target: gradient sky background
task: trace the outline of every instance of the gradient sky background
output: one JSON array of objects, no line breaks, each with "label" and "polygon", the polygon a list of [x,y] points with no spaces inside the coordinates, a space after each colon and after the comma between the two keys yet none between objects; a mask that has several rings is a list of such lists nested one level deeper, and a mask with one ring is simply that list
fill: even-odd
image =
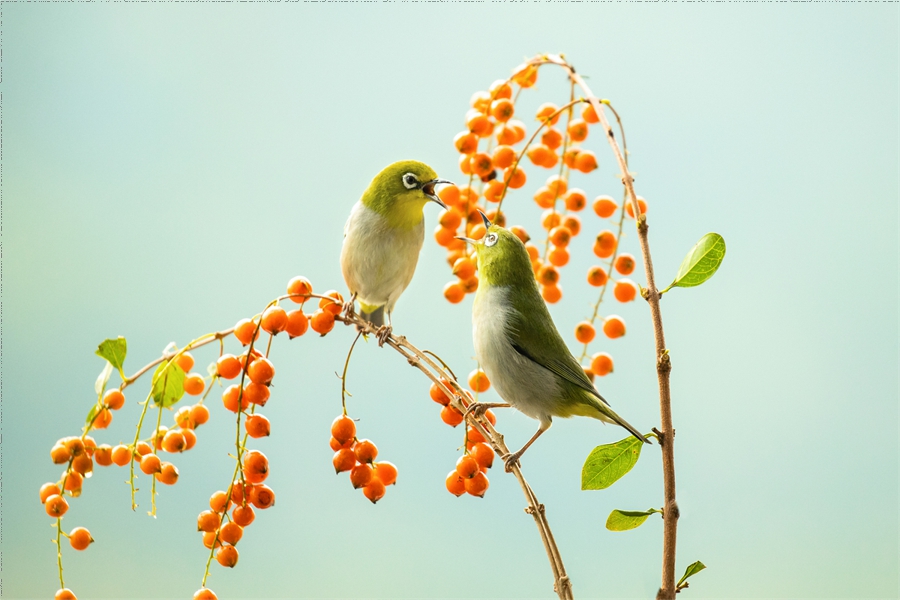
[{"label": "gradient sky background", "polygon": [[[3,249],[2,592],[8,598],[50,597],[58,586],[51,523],[38,502],[38,487],[60,474],[47,455],[56,438],[79,433],[102,362],[92,351],[105,337],[127,336],[129,374],[155,357],[171,340],[180,344],[258,312],[295,275],[306,274],[320,291],[344,286],[337,266],[344,220],[372,176],[391,161],[415,157],[460,180],[451,138],[462,128],[469,97],[536,52],[565,52],[599,96],[610,98],[625,120],[637,190],[650,202],[650,243],[660,283],[667,284],[689,247],[708,230],[724,234],[729,250],[720,272],[701,288],[671,291],[662,304],[672,371],[679,504],[678,572],[697,559],[710,567],[694,578],[686,597],[897,597],[898,577],[898,7],[886,4],[205,4],[4,4],[2,18]],[[552,598],[547,560],[515,480],[494,468],[486,499],[454,498],[443,489],[463,434],[441,424],[425,379],[391,352],[364,344],[354,356],[348,383],[359,427],[400,470],[399,484],[375,507],[331,469],[328,427],[340,409],[337,378],[352,333],[342,327],[323,339],[275,340],[276,387],[264,413],[273,421],[273,436],[252,444],[269,455],[278,503],[244,532],[237,569],[214,568],[209,584],[221,597]],[[230,478],[233,423],[213,394],[213,421],[199,430],[199,447],[175,459],[182,479],[160,493],[158,519],[150,519],[147,482],[132,514],[124,470],[98,469],[64,519],[64,527],[87,526],[98,542],[81,554],[64,547],[66,582],[82,598],[186,598],[199,586],[207,553],[195,530],[196,515]],[[662,526],[656,517],[634,532],[608,533],[603,524],[611,508],[640,510],[663,503],[658,448],[651,446],[633,472],[606,492],[579,491],[581,463],[593,446],[623,438],[619,430],[585,419],[558,422],[525,456],[523,470],[546,508],[578,597],[652,597],[659,584]],[[394,312],[396,330],[465,373],[475,367],[470,332],[471,299],[449,306],[440,293],[450,277],[441,249],[428,237],[415,278]],[[659,423],[650,318],[645,303],[610,303],[602,311],[625,317],[629,335],[594,345],[615,355],[616,372],[598,383],[617,411],[645,431]],[[600,221],[588,214],[563,277],[564,300],[551,311],[567,340],[596,295],[583,281]],[[564,101],[568,92],[562,73],[546,67],[535,89],[523,94],[519,112],[530,128],[539,102]],[[592,132],[602,168],[572,180],[591,195],[621,193],[611,153]],[[132,436],[145,386],[137,385],[98,442],[117,443]],[[509,219],[539,233],[531,192],[547,174],[531,166],[525,191],[509,197]],[[514,448],[531,436],[535,422],[506,410],[497,424]],[[217,355],[213,347],[195,353],[201,369]],[[622,249],[638,254],[637,236],[628,231]],[[425,212],[429,232],[439,211],[430,205]]]}]

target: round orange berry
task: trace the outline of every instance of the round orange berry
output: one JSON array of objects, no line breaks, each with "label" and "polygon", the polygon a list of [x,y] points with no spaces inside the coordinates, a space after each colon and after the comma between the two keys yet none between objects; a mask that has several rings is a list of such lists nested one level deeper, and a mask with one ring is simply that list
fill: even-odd
[{"label": "round orange berry", "polygon": [[445,298],[451,303],[455,304],[461,302],[465,296],[465,291],[458,281],[456,282],[452,282],[445,285],[443,292]]},{"label": "round orange berry", "polygon": [[[439,386],[435,383],[433,383],[430,388],[429,392],[431,399],[440,404],[445,406],[449,404],[450,399]],[[449,383],[445,380],[442,381],[448,388],[452,390],[452,388]]]},{"label": "round orange berry", "polygon": [[452,406],[448,404],[449,405],[443,407],[440,414],[442,421],[454,428],[464,421],[462,413]]},{"label": "round orange berry", "polygon": [[546,186],[541,186],[535,193],[533,197],[536,203],[542,208],[546,208],[548,209],[554,206],[556,197],[552,191]]},{"label": "round orange berry", "polygon": [[573,119],[568,123],[567,130],[571,140],[575,142],[582,142],[588,137],[588,125],[583,119]]},{"label": "round orange berry", "polygon": [[468,377],[468,386],[474,391],[480,393],[488,391],[490,387],[490,382],[487,375],[483,370],[479,368],[472,371]]},{"label": "round orange berry", "polygon": [[217,550],[216,557],[217,562],[224,567],[233,568],[237,563],[239,558],[237,549],[233,546],[229,545],[223,545]]},{"label": "round orange berry", "polygon": [[385,486],[391,485],[396,483],[398,472],[397,467],[391,463],[386,461],[382,461],[375,464],[375,474]]},{"label": "round orange berry", "polygon": [[576,325],[575,332],[575,336],[578,342],[586,344],[589,343],[594,339],[596,333],[594,326],[589,321],[582,321]]},{"label": "round orange berry", "polygon": [[243,464],[243,472],[245,480],[253,484],[261,483],[267,478],[269,469],[267,457],[263,453],[256,450],[252,450],[244,455]]},{"label": "round orange berry", "polygon": [[512,88],[505,80],[499,79],[493,82],[489,88],[489,92],[492,98],[496,99],[500,99],[504,98],[508,99],[512,97]]},{"label": "round orange berry", "polygon": [[475,134],[468,131],[461,132],[454,137],[454,145],[461,154],[468,155],[472,154],[477,150],[478,142],[478,138]]},{"label": "round orange berry", "polygon": [[232,521],[242,527],[246,527],[254,521],[255,517],[255,513],[251,505],[243,506],[238,505],[232,510]]},{"label": "round orange berry", "polygon": [[512,77],[512,81],[513,81],[523,88],[527,88],[533,86],[536,82],[538,70],[534,65],[524,65],[520,68],[518,68]]},{"label": "round orange berry", "polygon": [[148,475],[152,475],[161,471],[161,459],[155,454],[146,454],[140,458],[140,468],[142,472]]},{"label": "round orange berry", "polygon": [[541,142],[550,149],[554,150],[562,144],[563,138],[562,134],[556,129],[552,127],[547,127],[541,137]]},{"label": "round orange berry", "polygon": [[595,212],[599,217],[604,218],[610,217],[614,214],[618,207],[617,203],[609,196],[598,196],[593,203],[593,208]]},{"label": "round orange berry", "polygon": [[603,330],[606,336],[613,339],[623,336],[625,333],[625,323],[620,317],[613,315],[606,319],[603,326]]},{"label": "round orange berry", "polygon": [[325,298],[320,299],[319,308],[329,312],[336,316],[342,312],[344,300],[341,294],[335,290],[330,290],[324,293]]},{"label": "round orange berry", "polygon": [[550,286],[543,286],[541,292],[543,297],[545,301],[551,304],[558,302],[562,296],[562,292],[560,288],[556,285]]},{"label": "round orange berry", "polygon": [[512,189],[518,189],[525,185],[526,181],[526,174],[521,168],[517,167],[515,169],[509,168],[504,171],[503,177],[503,181],[507,183],[508,187]]},{"label": "round orange berry", "polygon": [[583,173],[589,173],[598,167],[596,156],[592,151],[586,150],[581,150],[577,155],[574,161],[574,168]]},{"label": "round orange berry", "polygon": [[485,153],[475,153],[470,160],[470,167],[473,174],[479,177],[485,177],[494,171],[494,166],[492,162],[491,156]]},{"label": "round orange berry", "polygon": [[452,494],[458,497],[465,493],[465,480],[460,475],[455,469],[449,473],[445,481],[446,489]]},{"label": "round orange berry", "polygon": [[83,476],[79,473],[72,471],[73,472],[64,473],[63,487],[65,491],[71,492],[74,494],[80,493],[83,482]]},{"label": "round orange berry", "polygon": [[572,232],[564,226],[558,225],[550,230],[549,235],[550,239],[550,243],[557,247],[561,248],[567,246],[571,240],[572,236]]},{"label": "round orange berry", "polygon": [[177,481],[179,474],[177,467],[173,464],[169,462],[162,462],[160,470],[156,475],[156,479],[166,485],[174,485]]},{"label": "round orange berry", "polygon": [[218,600],[217,595],[213,591],[208,588],[204,587],[196,591],[193,596],[193,600]]},{"label": "round orange berry", "polygon": [[133,455],[130,449],[126,446],[121,444],[114,447],[112,451],[112,459],[115,464],[119,466],[123,466],[127,464],[131,461]]},{"label": "round orange berry", "polygon": [[612,255],[616,248],[617,242],[616,235],[611,231],[605,230],[597,235],[593,249],[595,255],[601,258],[606,258]]},{"label": "round orange berry", "polygon": [[198,515],[198,531],[211,532],[215,532],[219,527],[221,523],[221,517],[219,513],[211,510],[205,510]]},{"label": "round orange berry", "polygon": [[192,369],[195,362],[193,356],[190,352],[186,351],[177,356],[176,363],[183,371],[187,373]]},{"label": "round orange berry", "polygon": [[249,344],[254,340],[258,338],[258,331],[256,323],[248,319],[242,319],[234,326],[234,334],[240,343],[245,346]]},{"label": "round orange berry", "polygon": [[277,304],[269,307],[263,312],[261,323],[261,328],[266,332],[274,335],[284,330],[287,323],[287,314],[285,310]]},{"label": "round orange berry", "polygon": [[322,336],[324,336],[334,328],[335,320],[335,315],[329,311],[320,310],[318,310],[310,316],[310,324],[311,328]]},{"label": "round orange berry", "polygon": [[179,432],[181,432],[185,439],[185,451],[192,449],[196,443],[197,439],[196,434],[192,429],[183,429]]},{"label": "round orange berry", "polygon": [[482,441],[474,444],[469,454],[475,458],[481,471],[492,467],[494,457],[494,453],[490,446]]},{"label": "round orange berry", "polygon": [[354,488],[355,489],[366,486],[370,482],[373,477],[374,469],[368,464],[357,464],[351,469],[350,476],[350,481]]},{"label": "round orange berry", "polygon": [[626,278],[624,278],[617,281],[614,288],[614,294],[616,299],[620,302],[629,302],[635,299],[638,291],[637,286],[634,282]]},{"label": "round orange berry", "polygon": [[224,523],[219,531],[219,538],[222,542],[233,545],[237,544],[242,537],[243,529],[239,524],[232,522]]},{"label": "round orange berry", "polygon": [[331,435],[337,440],[342,443],[352,440],[356,434],[356,426],[354,421],[346,415],[341,415],[334,420],[331,427]]},{"label": "round orange berry", "polygon": [[298,309],[287,313],[287,321],[284,329],[288,334],[291,339],[304,335],[309,327],[309,320],[306,314],[303,313],[302,309]]},{"label": "round orange berry", "polygon": [[162,449],[170,453],[182,452],[185,449],[186,443],[185,437],[181,431],[172,429],[166,432],[162,441]]},{"label": "round orange berry", "polygon": [[60,495],[61,493],[59,486],[55,483],[46,483],[40,487],[40,500],[43,505],[49,497],[53,495]]},{"label": "round orange berry", "polygon": [[247,370],[248,376],[252,382],[263,385],[269,384],[272,380],[275,373],[274,366],[270,360],[264,357],[261,357],[251,363]]},{"label": "round orange berry", "polygon": [[368,484],[364,486],[363,491],[364,495],[374,504],[384,496],[386,491],[386,486],[379,478],[373,477]]},{"label": "round orange berry", "polygon": [[266,417],[260,414],[254,414],[249,416],[245,422],[245,429],[248,435],[253,438],[258,438],[265,437],[270,435],[270,422]]},{"label": "round orange berry", "polygon": [[363,463],[372,463],[377,456],[378,450],[375,444],[369,440],[366,439],[358,441],[354,448],[354,453],[358,462]]},{"label": "round orange berry", "polygon": [[209,502],[210,509],[217,513],[222,513],[231,505],[230,497],[224,490],[218,490],[211,495]]},{"label": "round orange berry", "polygon": [[336,473],[339,473],[349,471],[355,467],[357,463],[356,457],[354,451],[348,448],[337,450],[333,458],[333,463]]},{"label": "round orange berry", "polygon": [[544,286],[548,286],[556,285],[560,279],[559,271],[554,265],[545,265],[539,270],[537,277],[539,283]]},{"label": "round orange berry", "polygon": [[608,278],[606,271],[601,266],[594,266],[589,269],[587,276],[587,280],[589,284],[595,287],[599,287],[604,285]]},{"label": "round orange berry", "polygon": [[98,411],[91,425],[92,428],[97,429],[103,429],[109,426],[113,418],[111,411],[107,408],[103,408],[99,411]]},{"label": "round orange berry", "polygon": [[290,300],[300,305],[308,299],[313,290],[312,285],[307,278],[300,276],[291,279],[287,286],[287,293],[291,295]]},{"label": "round orange berry", "polygon": [[203,376],[197,373],[191,373],[184,379],[183,386],[185,393],[192,395],[201,395],[205,387],[205,382]]},{"label": "round orange berry", "polygon": [[516,156],[516,152],[510,145],[499,145],[493,152],[492,157],[492,161],[495,167],[502,169],[505,169],[511,166],[515,162]]},{"label": "round orange berry", "polygon": [[452,270],[453,274],[457,276],[461,280],[465,280],[470,278],[475,275],[476,267],[475,261],[472,258],[464,257],[457,260],[454,264]]},{"label": "round orange berry", "polygon": [[592,104],[586,103],[582,111],[582,117],[587,123],[594,124],[599,122],[599,118]]},{"label": "round orange berry", "polygon": [[125,402],[125,398],[122,392],[117,389],[111,389],[104,394],[102,402],[107,407],[112,410],[117,410],[121,409]]},{"label": "round orange berry", "polygon": [[469,479],[463,478],[465,490],[468,494],[479,497],[483,497],[489,486],[489,482],[485,473],[479,470],[473,477]]},{"label": "round orange berry", "polygon": [[609,354],[602,352],[594,354],[591,358],[590,370],[598,376],[604,376],[613,371],[613,362],[612,358]]},{"label": "round orange berry", "polygon": [[218,375],[225,379],[233,379],[240,373],[241,367],[240,361],[233,354],[223,354],[217,361],[216,365]]},{"label": "round orange berry", "polygon": [[513,104],[507,97],[493,101],[491,108],[491,115],[499,122],[505,122],[512,118],[515,109]]},{"label": "round orange berry", "polygon": [[61,517],[68,511],[68,502],[60,495],[55,494],[48,496],[45,502],[45,510],[48,515],[55,518]]},{"label": "round orange berry", "polygon": [[547,123],[550,125],[555,125],[559,118],[558,108],[555,104],[547,102],[539,106],[536,114],[536,118],[538,121]]},{"label": "round orange berry", "polygon": [[72,463],[72,470],[75,472],[83,475],[91,473],[93,469],[93,464],[92,457],[85,453],[83,453],[73,458]]},{"label": "round orange berry", "polygon": [[[638,196],[637,200],[640,212],[643,216],[647,211],[647,203],[642,197]],[[632,203],[628,201],[625,206],[626,212],[630,218],[634,218],[634,211]]]},{"label": "round orange berry", "polygon": [[190,408],[190,417],[196,426],[204,424],[209,420],[210,413],[208,408],[202,404],[196,404]]},{"label": "round orange berry", "polygon": [[616,271],[623,275],[630,275],[634,270],[636,263],[634,258],[631,254],[623,253],[616,258],[615,265]]}]

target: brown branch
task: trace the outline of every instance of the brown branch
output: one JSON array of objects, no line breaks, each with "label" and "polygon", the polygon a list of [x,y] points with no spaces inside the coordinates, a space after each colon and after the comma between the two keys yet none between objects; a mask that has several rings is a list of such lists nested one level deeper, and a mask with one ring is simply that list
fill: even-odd
[{"label": "brown branch", "polygon": [[663,518],[664,524],[662,574],[662,585],[657,594],[657,600],[674,599],[676,593],[675,578],[675,566],[677,523],[679,512],[676,500],[674,461],[674,431],[672,423],[670,386],[671,361],[666,347],[659,304],[660,295],[655,282],[653,267],[649,248],[647,218],[640,211],[633,185],[634,180],[629,171],[626,162],[615,138],[600,101],[593,94],[584,81],[563,58],[553,55],[547,55],[533,60],[559,65],[567,71],[571,81],[581,88],[599,118],[622,174],[622,180],[635,216],[645,271],[647,287],[645,298],[649,303],[654,332],[657,360],[657,372],[660,401],[661,431],[660,442],[662,450],[665,501]]},{"label": "brown branch", "polygon": [[[429,356],[430,352],[420,350],[414,346],[403,336],[392,335],[387,338],[386,344],[398,352],[414,367],[418,369],[442,390],[450,399],[450,405],[466,415],[467,423],[473,426],[490,444],[497,455],[501,457],[510,453],[501,434],[495,430],[488,419],[482,415],[477,415],[473,412],[465,413],[470,401],[464,390],[447,368],[438,364]],[[525,479],[519,466],[515,465],[511,470],[523,491],[528,505],[524,511],[533,516],[550,563],[554,578],[554,589],[561,600],[569,600],[573,599],[571,583],[566,573],[563,561],[547,520],[544,507],[538,500],[532,489]],[[364,334],[376,335],[377,329],[357,315],[344,313],[335,319],[349,325],[353,325]]]}]

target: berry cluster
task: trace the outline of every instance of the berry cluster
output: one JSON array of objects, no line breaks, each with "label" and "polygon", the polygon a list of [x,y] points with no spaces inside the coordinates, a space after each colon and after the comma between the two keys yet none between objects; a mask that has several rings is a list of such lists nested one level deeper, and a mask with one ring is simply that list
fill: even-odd
[{"label": "berry cluster", "polygon": [[398,473],[396,466],[386,461],[375,461],[378,451],[376,445],[368,439],[359,440],[356,436],[356,423],[344,413],[332,421],[330,445],[335,452],[332,462],[336,473],[349,472],[351,485],[356,489],[362,488],[364,494],[374,505],[386,494],[386,486],[395,484]]},{"label": "berry cluster", "polygon": [[[587,175],[598,168],[597,155],[584,146],[592,127],[601,120],[593,105],[573,94],[570,101],[562,106],[548,102],[541,105],[534,114],[539,126],[526,141],[526,125],[516,118],[516,102],[522,89],[534,86],[542,61],[533,62],[516,68],[510,79],[495,81],[488,90],[474,93],[465,119],[466,129],[454,138],[454,146],[460,154],[459,169],[470,178],[467,186],[445,186],[439,194],[449,208],[441,214],[434,239],[447,250],[447,259],[457,279],[444,286],[444,297],[452,303],[461,302],[465,295],[478,289],[478,275],[474,252],[457,235],[480,239],[485,233],[479,209],[493,222],[506,227],[506,219],[501,207],[508,190],[521,188],[526,184],[525,158],[535,167],[555,170],[533,194],[534,203],[545,210],[539,219],[544,238],[536,243],[524,227],[515,225],[510,228],[526,246],[541,293],[547,303],[556,303],[562,298],[561,269],[570,262],[570,244],[583,230],[580,214],[590,204],[585,190],[569,186],[570,174],[576,171]],[[592,202],[593,212],[601,219],[614,221],[595,236],[592,251],[605,263],[588,268],[588,284],[601,289],[592,316],[575,327],[575,338],[585,346],[580,359],[584,363],[588,356],[588,346],[596,336],[595,323],[600,318],[604,334],[612,340],[625,334],[625,321],[617,315],[599,316],[598,310],[606,290],[611,285],[615,300],[624,303],[633,301],[640,291],[639,286],[627,277],[635,270],[635,260],[632,254],[618,253],[625,217],[635,218],[631,204],[620,207],[610,196],[599,195]],[[613,370],[609,354],[597,353],[584,368],[588,376],[605,375]],[[646,212],[648,203],[642,198],[637,198],[641,214]],[[574,114],[580,104],[580,117]]]}]

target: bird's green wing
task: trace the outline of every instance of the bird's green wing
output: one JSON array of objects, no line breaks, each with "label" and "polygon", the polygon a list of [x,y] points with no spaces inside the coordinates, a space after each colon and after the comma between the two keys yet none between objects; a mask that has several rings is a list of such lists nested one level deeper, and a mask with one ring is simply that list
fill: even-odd
[{"label": "bird's green wing", "polygon": [[609,404],[597,391],[580,365],[572,355],[556,328],[544,303],[535,289],[535,298],[522,298],[523,306],[514,306],[507,330],[508,341],[519,354],[545,368],[564,380],[585,390],[606,404]]}]

